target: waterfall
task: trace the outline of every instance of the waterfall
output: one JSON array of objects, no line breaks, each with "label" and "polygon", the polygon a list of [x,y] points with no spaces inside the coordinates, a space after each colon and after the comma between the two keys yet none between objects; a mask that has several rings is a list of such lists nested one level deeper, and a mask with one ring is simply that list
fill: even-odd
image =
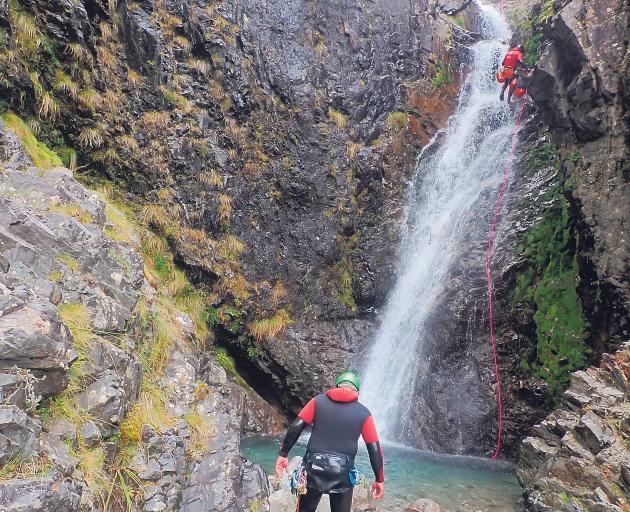
[{"label": "waterfall", "polygon": [[405,423],[418,373],[431,355],[423,348],[423,339],[431,329],[427,319],[444,288],[451,266],[465,248],[462,243],[471,223],[487,223],[488,200],[498,189],[507,155],[505,149],[513,129],[513,114],[498,98],[498,85],[493,73],[505,50],[504,40],[511,36],[506,25],[496,9],[479,4],[483,39],[471,47],[471,70],[463,85],[454,115],[450,119],[444,135],[420,155],[407,203],[405,231],[399,252],[396,283],[389,296],[363,372],[362,402],[370,408],[384,437],[393,440],[399,439]]}]

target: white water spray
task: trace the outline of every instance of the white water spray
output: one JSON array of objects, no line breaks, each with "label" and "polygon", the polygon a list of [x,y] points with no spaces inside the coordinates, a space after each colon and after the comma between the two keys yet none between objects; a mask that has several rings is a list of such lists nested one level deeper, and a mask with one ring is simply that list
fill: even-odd
[{"label": "white water spray", "polygon": [[498,87],[493,72],[505,49],[502,42],[510,36],[507,26],[497,11],[491,7],[480,5],[484,39],[471,48],[473,56],[472,69],[464,84],[455,114],[449,121],[445,136],[436,151],[428,151],[419,158],[414,183],[410,192],[406,212],[407,228],[400,251],[396,284],[390,295],[364,371],[361,399],[371,410],[384,436],[392,440],[400,437],[413,395],[418,369],[430,355],[423,351],[423,339],[430,328],[426,321],[444,289],[451,265],[466,248],[461,244],[471,223],[485,222],[483,215],[488,206],[480,198],[485,191],[498,189],[506,156],[505,147],[509,142],[513,124],[509,110],[498,100]]}]

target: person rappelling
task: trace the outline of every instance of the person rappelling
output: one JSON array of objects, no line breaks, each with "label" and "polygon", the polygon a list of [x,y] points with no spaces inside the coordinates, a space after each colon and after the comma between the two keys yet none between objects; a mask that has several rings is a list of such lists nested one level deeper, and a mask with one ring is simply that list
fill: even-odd
[{"label": "person rappelling", "polygon": [[352,372],[344,372],[336,379],[335,387],[311,399],[289,427],[280,449],[276,464],[276,472],[279,479],[289,468],[288,454],[307,425],[312,425],[312,430],[302,465],[294,472],[291,482],[292,490],[299,496],[297,510],[301,512],[315,512],[323,494],[328,494],[332,512],[350,512],[353,498],[353,487],[357,482],[357,473],[354,467],[354,461],[358,448],[358,438],[362,436],[367,448],[375,479],[371,489],[372,498],[376,500],[384,496],[384,462],[375,423],[368,409],[358,402],[360,378]]},{"label": "person rappelling", "polygon": [[[503,101],[505,92],[508,88],[518,76],[529,71],[523,62],[525,49],[521,43],[508,51],[502,62],[502,69],[497,75],[498,81],[503,84],[500,96],[500,100]],[[510,100],[512,95],[508,94],[508,103]]]}]

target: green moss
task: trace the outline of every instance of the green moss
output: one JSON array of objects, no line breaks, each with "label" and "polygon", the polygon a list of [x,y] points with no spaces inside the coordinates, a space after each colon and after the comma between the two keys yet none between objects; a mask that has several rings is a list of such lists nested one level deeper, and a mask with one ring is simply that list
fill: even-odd
[{"label": "green moss", "polygon": [[77,163],[77,155],[76,151],[72,148],[67,146],[60,146],[55,148],[55,153],[61,158],[63,165],[67,168],[72,170],[76,169]]},{"label": "green moss", "polygon": [[443,86],[447,86],[453,84],[453,79],[450,68],[447,63],[441,62],[436,63],[436,69],[434,77],[432,79],[432,83],[435,88],[439,88]]},{"label": "green moss", "polygon": [[353,296],[353,286],[352,288],[353,281],[352,270],[349,264],[345,263],[342,271],[341,280],[341,288],[339,297],[342,303],[347,307],[355,314],[358,308]]},{"label": "green moss", "polygon": [[224,368],[226,372],[235,377],[238,382],[242,384],[246,384],[243,378],[241,377],[236,368],[236,364],[234,358],[228,354],[226,350],[222,348],[217,348],[215,351],[215,357],[218,364]]},{"label": "green moss", "polygon": [[454,24],[463,29],[466,29],[464,17],[461,15],[456,15],[454,16],[447,16],[448,19]]},{"label": "green moss", "polygon": [[161,253],[157,253],[154,257],[154,267],[159,278],[164,282],[169,280],[171,276],[172,272],[172,268],[171,264],[165,256]]},{"label": "green moss", "polygon": [[[517,277],[514,297],[516,301],[530,306],[534,312],[533,319],[536,326],[537,344],[537,360],[532,366],[533,372],[547,382],[549,399],[555,402],[568,384],[571,372],[586,365],[586,350],[584,339],[586,324],[583,315],[581,301],[577,291],[579,273],[575,251],[575,236],[566,195],[565,180],[561,172],[559,160],[554,146],[548,143],[537,146],[527,156],[524,163],[532,170],[553,166],[558,172],[558,184],[547,193],[545,203],[550,204],[537,224],[527,233],[519,251],[526,260],[525,268]],[[525,366],[521,363],[521,369],[525,371]]]},{"label": "green moss", "polygon": [[45,145],[37,140],[29,126],[18,116],[11,112],[7,112],[1,116],[6,126],[14,131],[23,144],[24,148],[35,165],[42,169],[48,169],[55,167],[63,166],[63,162],[59,156]]}]

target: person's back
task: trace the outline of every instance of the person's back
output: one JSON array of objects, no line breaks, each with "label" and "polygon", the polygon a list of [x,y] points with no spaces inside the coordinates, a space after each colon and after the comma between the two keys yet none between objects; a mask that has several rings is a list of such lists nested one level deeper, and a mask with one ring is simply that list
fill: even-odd
[{"label": "person's back", "polygon": [[299,497],[299,511],[304,512],[314,512],[323,494],[329,493],[332,512],[349,512],[351,508],[354,466],[354,461],[358,447],[358,438],[362,436],[366,444],[375,476],[373,491],[375,499],[382,497],[384,476],[382,455],[378,438],[373,419],[368,409],[358,402],[359,378],[347,371],[336,380],[336,387],[312,399],[300,412],[297,418],[289,428],[281,448],[275,470],[279,474],[288,467],[288,453],[306,426],[311,424],[312,430],[302,466],[307,476],[307,493]]}]

